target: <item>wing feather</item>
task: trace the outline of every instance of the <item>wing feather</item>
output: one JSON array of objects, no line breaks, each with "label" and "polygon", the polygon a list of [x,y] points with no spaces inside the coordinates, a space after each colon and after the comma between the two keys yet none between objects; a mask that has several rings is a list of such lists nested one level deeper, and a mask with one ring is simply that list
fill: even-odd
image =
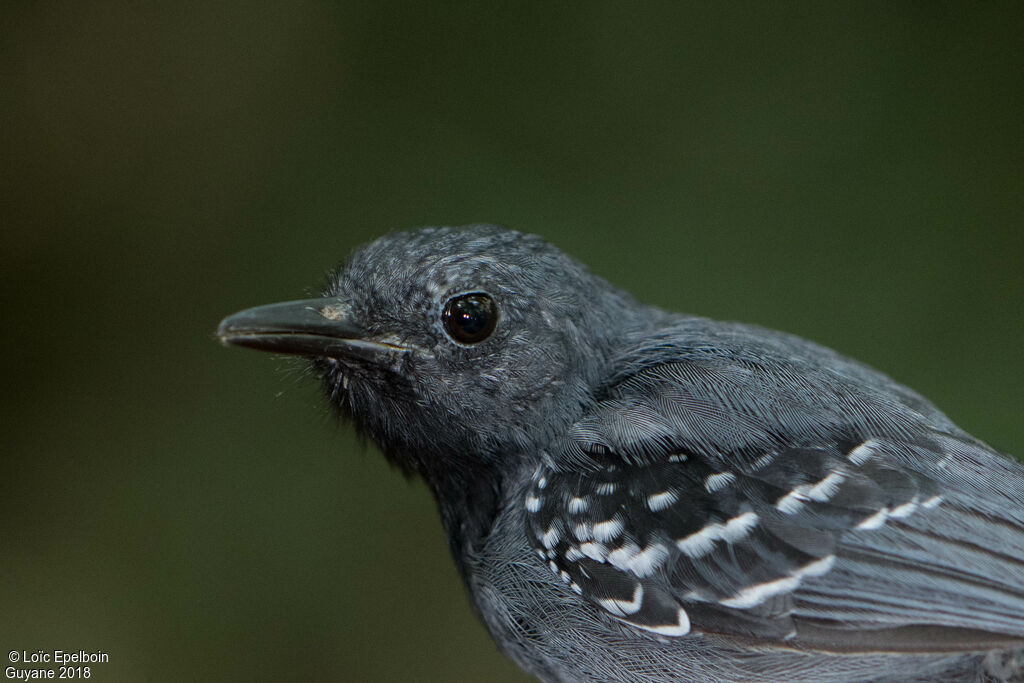
[{"label": "wing feather", "polygon": [[926,651],[960,641],[966,649],[1001,638],[1024,642],[1024,468],[960,432],[913,392],[880,383],[877,390],[851,385],[848,377],[799,372],[759,360],[725,363],[703,356],[690,362],[659,365],[621,379],[574,429],[569,443],[538,470],[527,498],[529,536],[540,554],[571,588],[615,618],[656,633],[677,636],[693,630],[774,640],[878,648],[898,640],[902,648]]}]

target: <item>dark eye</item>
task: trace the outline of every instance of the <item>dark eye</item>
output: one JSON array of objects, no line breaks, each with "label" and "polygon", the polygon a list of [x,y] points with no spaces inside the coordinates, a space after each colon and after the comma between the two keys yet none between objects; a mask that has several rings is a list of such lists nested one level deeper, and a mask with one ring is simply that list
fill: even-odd
[{"label": "dark eye", "polygon": [[498,314],[496,304],[489,295],[482,293],[470,293],[454,297],[447,302],[443,311],[443,320],[446,331],[454,340],[464,344],[476,344],[488,338],[494,330],[497,322]]}]

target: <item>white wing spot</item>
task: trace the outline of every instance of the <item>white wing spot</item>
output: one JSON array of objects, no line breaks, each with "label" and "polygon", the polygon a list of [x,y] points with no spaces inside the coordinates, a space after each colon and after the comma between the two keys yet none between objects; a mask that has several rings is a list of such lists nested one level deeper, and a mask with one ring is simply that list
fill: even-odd
[{"label": "white wing spot", "polygon": [[824,574],[831,570],[835,562],[835,555],[830,555],[808,564],[796,572],[795,577],[802,578],[806,576],[819,576]]},{"label": "white wing spot", "polygon": [[655,572],[664,562],[669,555],[670,551],[665,545],[658,543],[652,543],[643,550],[630,559],[628,563],[628,569],[636,575],[641,578],[649,576]]},{"label": "white wing spot", "polygon": [[825,502],[831,499],[839,489],[841,483],[846,479],[846,475],[840,471],[834,471],[812,487],[807,494],[809,499],[820,502]]},{"label": "white wing spot", "polygon": [[792,576],[783,578],[749,587],[742,590],[733,597],[720,601],[721,604],[730,607],[742,609],[753,607],[760,604],[770,597],[782,593],[791,591],[799,585],[799,579]]},{"label": "white wing spot", "polygon": [[705,479],[705,488],[708,493],[713,493],[729,485],[735,481],[735,475],[729,472],[724,472],[710,475]]},{"label": "white wing spot", "polygon": [[869,439],[864,442],[852,450],[847,457],[849,461],[855,466],[859,466],[865,463],[874,456],[879,445],[877,441],[873,439]]},{"label": "white wing spot", "polygon": [[609,495],[613,493],[617,490],[617,484],[614,482],[600,482],[595,488],[595,492],[600,495]]},{"label": "white wing spot", "polygon": [[690,630],[690,621],[686,612],[683,608],[679,608],[677,612],[677,623],[673,624],[659,625],[655,626],[629,622],[629,623],[642,629],[666,636],[679,636],[686,635]]},{"label": "white wing spot", "polygon": [[557,544],[561,537],[561,531],[553,524],[540,539],[545,548],[551,549]]},{"label": "white wing spot", "polygon": [[775,507],[780,511],[786,514],[794,514],[803,508],[804,504],[810,500],[806,492],[808,487],[805,485],[797,487],[789,493],[778,500]]},{"label": "white wing spot", "polygon": [[526,507],[529,512],[534,513],[538,512],[541,506],[541,498],[531,495],[526,497]]},{"label": "white wing spot", "polygon": [[586,523],[575,524],[573,531],[573,536],[580,541],[587,541],[592,539],[592,533],[590,525]]},{"label": "white wing spot", "polygon": [[577,594],[581,595],[582,593],[582,589],[577,583],[573,582],[571,583],[570,584],[570,589]]},{"label": "white wing spot", "polygon": [[581,513],[587,510],[589,503],[585,498],[579,497],[573,497],[568,500],[567,508],[570,513]]},{"label": "white wing spot", "polygon": [[565,553],[565,559],[571,562],[575,562],[584,557],[584,555],[577,546],[570,546]]},{"label": "white wing spot", "polygon": [[619,547],[607,555],[607,562],[620,569],[624,570],[628,568],[628,564],[632,557],[636,555],[640,552],[639,546],[631,542],[629,542]]},{"label": "white wing spot", "polygon": [[794,514],[803,508],[808,501],[827,502],[837,493],[841,484],[846,478],[846,474],[837,470],[832,472],[812,486],[806,484],[797,486],[789,493],[779,499],[776,503],[776,508],[786,514]]},{"label": "white wing spot", "polygon": [[884,524],[889,514],[888,509],[884,507],[877,512],[855,526],[858,529],[870,530],[879,528]]},{"label": "white wing spot", "polygon": [[915,495],[910,501],[893,508],[887,512],[890,518],[903,518],[908,516],[914,512],[919,507],[918,496]]},{"label": "white wing spot", "polygon": [[733,543],[739,540],[748,534],[754,527],[757,523],[759,518],[757,514],[751,511],[749,511],[727,521],[721,536],[723,540]]},{"label": "white wing spot", "polygon": [[537,482],[537,487],[538,489],[542,489],[546,488],[548,482],[546,478],[547,477],[541,477]]},{"label": "white wing spot", "polygon": [[608,552],[606,546],[600,543],[586,542],[579,547],[579,551],[584,555],[598,562],[603,562],[606,560]]},{"label": "white wing spot", "polygon": [[935,507],[939,505],[942,501],[942,497],[940,495],[936,495],[921,503],[921,506],[926,509],[930,509]]},{"label": "white wing spot", "polygon": [[731,543],[735,543],[747,535],[758,523],[759,518],[756,513],[749,511],[729,520],[726,524],[712,523],[682,539],[676,542],[677,548],[692,558],[702,557],[712,550],[716,541],[721,540]]},{"label": "white wing spot", "polygon": [[798,587],[803,577],[812,576],[819,576],[826,573],[833,567],[835,560],[835,555],[830,555],[806,565],[786,577],[744,588],[732,597],[721,601],[720,604],[730,607],[741,609],[745,609],[757,606],[772,596],[791,591]]},{"label": "white wing spot", "polygon": [[593,528],[593,536],[595,540],[602,542],[607,542],[612,540],[620,535],[624,527],[622,520],[616,516],[609,520],[595,524]]},{"label": "white wing spot", "polygon": [[598,601],[600,605],[613,614],[617,616],[624,617],[638,612],[641,607],[644,593],[643,586],[637,583],[631,600],[603,599]]},{"label": "white wing spot", "polygon": [[676,544],[678,549],[690,557],[697,558],[702,557],[712,550],[718,537],[716,531],[717,525],[710,525],[697,532],[693,533],[686,537],[677,541]]},{"label": "white wing spot", "polygon": [[660,511],[674,504],[678,499],[678,493],[672,490],[667,490],[647,497],[647,504],[651,511]]}]

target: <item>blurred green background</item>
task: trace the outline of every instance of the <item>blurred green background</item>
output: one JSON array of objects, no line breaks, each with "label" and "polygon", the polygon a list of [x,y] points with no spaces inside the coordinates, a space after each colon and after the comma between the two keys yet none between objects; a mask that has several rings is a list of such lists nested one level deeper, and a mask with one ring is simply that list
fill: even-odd
[{"label": "blurred green background", "polygon": [[217,3],[179,4],[5,3],[0,22],[0,189],[2,193],[3,455],[0,470],[0,650],[106,650],[111,663],[93,667],[95,681],[264,680],[516,681],[524,678],[500,656],[472,614],[448,555],[432,502],[420,483],[408,483],[334,421],[309,382],[287,361],[218,345],[211,336],[220,317],[247,306],[303,296],[352,248],[390,229],[488,220],[543,234],[646,302],[710,316],[755,322],[808,336],[872,364],[928,395],[964,427],[1002,449],[1024,455],[1024,326],[1021,311],[1024,288],[1024,12],[1017,3],[594,4]]}]

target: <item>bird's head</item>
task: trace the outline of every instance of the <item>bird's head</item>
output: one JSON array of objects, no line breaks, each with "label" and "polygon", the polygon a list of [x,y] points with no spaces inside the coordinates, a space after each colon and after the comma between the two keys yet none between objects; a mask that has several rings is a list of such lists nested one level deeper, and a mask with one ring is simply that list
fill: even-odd
[{"label": "bird's head", "polygon": [[332,403],[404,470],[421,474],[429,480],[464,476],[468,485],[479,468],[538,451],[576,418],[589,401],[621,332],[642,316],[640,305],[540,238],[486,225],[461,228],[429,228],[387,235],[355,252],[330,278],[321,298],[262,306],[225,318],[217,332],[225,343],[309,357],[327,389]]}]

